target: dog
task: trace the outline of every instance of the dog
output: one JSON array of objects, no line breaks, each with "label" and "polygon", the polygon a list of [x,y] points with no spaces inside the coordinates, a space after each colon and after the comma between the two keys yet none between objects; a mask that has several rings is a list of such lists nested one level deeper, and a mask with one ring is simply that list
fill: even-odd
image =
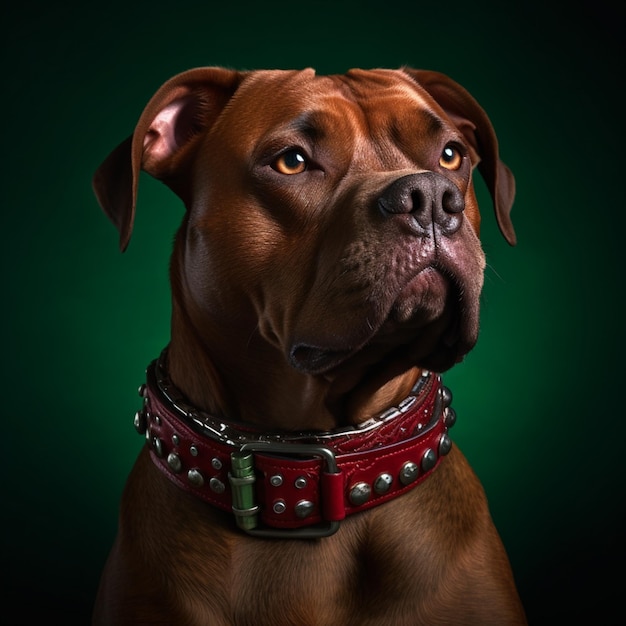
[{"label": "dog", "polygon": [[461,361],[477,341],[485,259],[479,236],[480,215],[471,175],[478,169],[492,198],[499,229],[511,246],[517,242],[510,215],[515,189],[513,174],[499,157],[497,137],[486,113],[465,89],[442,73],[408,68],[347,71],[344,75],[318,76],[313,69],[240,71],[207,66],[179,74],[161,86],[144,109],[133,133],[105,159],[92,178],[96,198],[119,232],[122,252],[131,238],[140,170],[164,182],[182,201],[186,209],[171,255],[172,322],[170,343],[149,366],[134,424],[147,441],[129,476],[121,501],[118,533],[102,575],[93,613],[93,624],[238,625],[351,625],[526,624],[507,554],[492,521],[482,486],[449,435],[456,416],[440,374]]}]

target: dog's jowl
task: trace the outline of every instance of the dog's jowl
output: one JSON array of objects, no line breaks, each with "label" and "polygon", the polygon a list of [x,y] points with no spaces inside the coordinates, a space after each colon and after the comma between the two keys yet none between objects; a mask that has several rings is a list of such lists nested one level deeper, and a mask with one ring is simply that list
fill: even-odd
[{"label": "dog's jowl", "polygon": [[211,67],[191,70],[168,80],[148,102],[131,136],[111,152],[94,175],[94,189],[101,206],[118,229],[122,250],[128,246],[133,228],[139,171],[144,170],[170,187],[186,207],[171,256],[172,321],[170,342],[148,367],[133,423],[146,442],[131,472],[121,502],[118,534],[103,574],[94,612],[94,624],[302,626],[475,624],[482,626],[526,623],[506,554],[491,519],[483,489],[452,439],[456,417],[451,394],[440,375],[461,361],[477,341],[484,258],[479,236],[480,216],[472,180],[474,169],[484,178],[502,234],[512,246],[516,238],[510,218],[515,179],[499,157],[497,138],[488,116],[469,93],[444,74],[418,70],[353,70],[343,75],[317,76],[313,70],[240,72]]}]

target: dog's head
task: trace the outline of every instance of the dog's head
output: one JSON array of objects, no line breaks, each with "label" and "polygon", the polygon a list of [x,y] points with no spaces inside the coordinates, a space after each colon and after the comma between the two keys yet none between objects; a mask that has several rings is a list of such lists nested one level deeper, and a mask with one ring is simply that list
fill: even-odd
[{"label": "dog's head", "polygon": [[[344,75],[317,77],[313,71],[265,71],[242,73],[216,68],[202,68],[183,73],[164,84],[147,105],[132,136],[109,156],[95,175],[94,188],[104,210],[118,228],[122,250],[127,246],[132,232],[139,170],[143,169],[164,182],[185,202],[187,212],[178,236],[172,264],[175,294],[198,335],[213,344],[228,340],[229,344],[258,345],[250,337],[258,336],[268,349],[280,351],[283,364],[301,376],[343,381],[339,387],[348,389],[365,379],[387,380],[414,366],[443,371],[462,359],[477,340],[484,257],[479,240],[480,216],[471,179],[474,167],[481,173],[491,194],[500,231],[512,246],[516,239],[509,216],[514,194],[514,178],[499,158],[497,139],[487,115],[468,92],[442,73],[416,70],[353,70]],[[227,361],[227,347],[211,347]]]}]

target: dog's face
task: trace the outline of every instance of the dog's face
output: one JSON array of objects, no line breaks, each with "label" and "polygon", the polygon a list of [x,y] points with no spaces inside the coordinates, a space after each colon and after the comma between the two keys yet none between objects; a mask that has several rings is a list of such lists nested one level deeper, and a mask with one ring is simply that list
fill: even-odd
[{"label": "dog's face", "polygon": [[[202,337],[219,328],[221,333],[258,333],[295,370],[303,375],[352,380],[374,369],[392,376],[414,365],[442,372],[463,358],[476,342],[484,260],[479,238],[480,217],[472,182],[472,171],[480,161],[503,233],[514,244],[513,230],[508,217],[513,195],[513,178],[498,157],[497,144],[488,118],[467,93],[443,75],[412,71],[352,71],[342,76],[318,77],[311,71],[272,71],[243,74],[208,69],[210,76],[189,74],[153,98],[136,130],[133,150],[146,170],[165,181],[184,200],[188,210],[178,236],[172,263],[175,297],[185,301],[184,307]],[[133,217],[109,208],[126,245]]]}]

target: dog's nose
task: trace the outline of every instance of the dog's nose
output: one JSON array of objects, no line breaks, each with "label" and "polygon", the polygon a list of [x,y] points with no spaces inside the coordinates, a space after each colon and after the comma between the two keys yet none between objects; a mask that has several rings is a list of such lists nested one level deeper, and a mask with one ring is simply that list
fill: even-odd
[{"label": "dog's nose", "polygon": [[425,172],[401,177],[386,188],[378,200],[378,208],[385,217],[410,214],[414,219],[419,230],[426,234],[435,225],[446,235],[452,235],[460,228],[462,221],[462,212],[465,206],[462,193],[454,183],[440,174],[429,172]]}]

